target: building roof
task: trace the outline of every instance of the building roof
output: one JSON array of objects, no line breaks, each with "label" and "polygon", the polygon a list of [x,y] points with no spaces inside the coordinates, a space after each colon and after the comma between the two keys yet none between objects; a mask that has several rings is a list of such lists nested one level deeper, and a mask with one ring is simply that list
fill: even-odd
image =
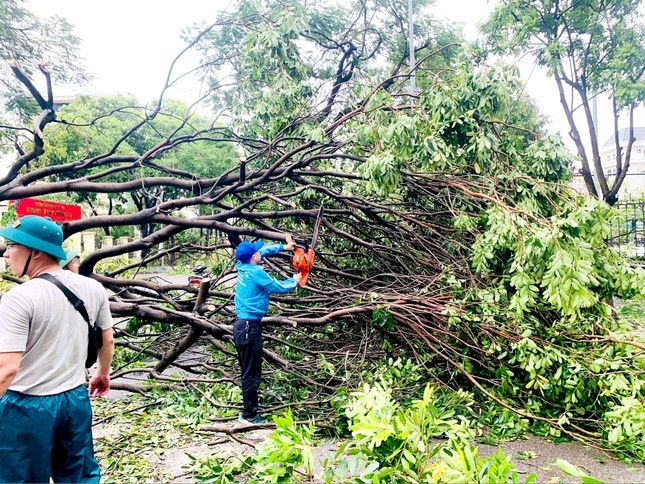
[{"label": "building roof", "polygon": [[[623,128],[618,131],[619,142],[621,146],[627,146],[629,139],[629,128]],[[645,127],[634,127],[634,136],[637,141],[641,140],[645,141]],[[603,151],[609,148],[613,148],[615,145],[615,141],[613,133],[599,150]]]}]

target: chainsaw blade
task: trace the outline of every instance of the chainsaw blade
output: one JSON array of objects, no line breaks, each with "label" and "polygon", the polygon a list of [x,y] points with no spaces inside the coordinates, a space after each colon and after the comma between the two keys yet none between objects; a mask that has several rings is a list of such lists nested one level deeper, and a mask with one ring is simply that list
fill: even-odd
[{"label": "chainsaw blade", "polygon": [[317,216],[313,233],[312,240],[310,247],[311,249],[315,249],[321,224],[324,211],[324,207],[321,205],[318,212]]}]

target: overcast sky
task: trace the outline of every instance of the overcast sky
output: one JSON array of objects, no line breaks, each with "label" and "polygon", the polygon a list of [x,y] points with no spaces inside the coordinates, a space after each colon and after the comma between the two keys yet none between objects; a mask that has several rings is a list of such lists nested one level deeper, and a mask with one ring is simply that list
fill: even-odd
[{"label": "overcast sky", "polygon": [[[147,102],[157,97],[162,89],[169,66],[184,45],[180,38],[181,30],[194,22],[214,20],[219,10],[230,8],[233,0],[113,0],[102,2],[87,0],[27,0],[31,10],[41,17],[56,14],[69,20],[75,27],[76,35],[83,39],[82,54],[89,72],[96,78],[93,83],[81,92],[93,94],[132,94],[142,101]],[[568,136],[566,123],[560,107],[554,82],[546,77],[540,69],[533,69],[532,61],[526,60],[520,66],[522,76],[527,83],[526,92],[537,101],[543,112],[551,118],[551,132],[561,131],[564,139],[571,146]],[[496,3],[492,0],[436,0],[432,12],[437,16],[444,17],[463,24],[468,39],[475,38],[477,23],[485,19]],[[601,118],[599,135],[601,144],[611,135],[612,127],[608,103],[601,102],[598,107]],[[195,99],[195,84],[185,84],[170,91],[168,95],[189,102]],[[74,94],[69,88],[64,91],[59,88],[56,96]],[[640,124],[645,125],[645,116],[639,116]]]}]

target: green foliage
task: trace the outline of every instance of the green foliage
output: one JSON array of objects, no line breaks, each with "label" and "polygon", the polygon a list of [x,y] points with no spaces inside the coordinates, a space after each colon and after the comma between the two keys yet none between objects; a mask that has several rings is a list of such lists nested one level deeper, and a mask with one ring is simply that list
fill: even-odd
[{"label": "green foliage", "polygon": [[[174,477],[165,474],[160,463],[164,458],[165,454],[188,443],[195,444],[203,440],[196,433],[197,426],[207,422],[210,417],[217,416],[217,409],[213,408],[212,401],[222,398],[230,398],[240,395],[232,395],[226,385],[210,385],[200,385],[200,391],[190,389],[180,392],[170,392],[166,389],[153,389],[147,397],[135,396],[115,401],[102,399],[92,400],[94,417],[98,421],[108,421],[112,430],[96,438],[95,443],[96,456],[103,471],[102,479],[108,482],[138,482],[150,480],[166,481]],[[149,381],[148,385],[154,386],[155,382]],[[210,439],[203,438],[204,445]]]},{"label": "green foliage", "polygon": [[517,54],[532,51],[540,63],[552,71],[560,71],[571,61],[586,85],[592,92],[600,92],[609,89],[620,106],[645,101],[642,66],[645,55],[642,15],[639,11],[640,0],[615,0],[607,1],[593,0],[577,1],[569,0],[558,2],[547,0],[511,0],[497,7],[484,28],[489,36],[489,45],[498,52],[511,52]]},{"label": "green foliage", "polygon": [[144,336],[150,333],[154,334],[161,333],[167,333],[173,330],[174,326],[167,323],[143,321],[137,317],[133,317],[128,319],[125,330],[130,334],[140,336]]},{"label": "green foliage", "polygon": [[467,438],[472,437],[468,428],[468,422],[463,415],[456,415],[453,409],[440,408],[436,406],[435,388],[427,385],[422,399],[413,401],[410,409],[403,409],[392,399],[390,391],[377,384],[370,386],[366,384],[362,390],[352,393],[353,398],[345,408],[345,414],[352,423],[349,427],[357,447],[370,452],[388,462],[405,458],[405,448],[410,452],[426,453],[432,447],[431,439],[438,437],[454,437]]},{"label": "green foliage", "polygon": [[574,465],[563,459],[558,458],[556,461],[556,464],[565,474],[576,477],[579,477],[582,484],[605,484],[605,481],[599,480],[589,476],[583,471],[578,467]]},{"label": "green foliage", "polygon": [[[624,455],[633,456],[641,461],[645,461],[645,406],[643,402],[642,396],[634,396],[628,395],[620,398],[618,403],[605,413],[603,417],[606,425],[606,437],[609,443],[609,446]],[[645,362],[642,362],[644,368]]]},{"label": "green foliage", "polygon": [[[498,483],[508,482],[519,483],[519,477],[514,465],[509,457],[505,455],[500,448],[497,453],[484,459],[477,457],[477,449],[466,443],[453,440],[449,445],[442,448],[437,455],[439,461],[432,468],[432,482],[458,483],[465,482]],[[524,482],[529,483],[535,482],[536,474],[530,474]]]},{"label": "green foliage", "polygon": [[387,308],[383,307],[378,307],[373,310],[372,319],[373,323],[379,327],[387,330],[391,330],[396,326],[396,322]]},{"label": "green foliage", "polygon": [[[367,152],[371,153],[359,170],[368,180],[367,189],[383,195],[396,197],[404,194],[402,184],[404,172],[414,170],[425,172],[451,172],[456,175],[495,175],[501,183],[514,185],[514,197],[525,198],[531,194],[535,198],[543,194],[546,189],[531,178],[548,182],[562,182],[569,178],[571,157],[557,137],[539,137],[540,121],[536,114],[536,108],[521,96],[521,86],[513,69],[476,66],[469,60],[463,59],[446,81],[422,93],[419,109],[413,112],[403,111],[393,114],[377,110],[357,119],[351,126],[354,131],[354,148],[356,154]],[[375,104],[396,105],[396,99],[380,92],[370,100]]]},{"label": "green foliage", "polygon": [[251,456],[238,456],[227,459],[217,456],[209,456],[205,458],[199,458],[189,455],[189,458],[193,461],[190,467],[191,472],[198,482],[205,482],[217,484],[227,484],[237,482],[237,476],[252,468],[255,459]]},{"label": "green foliage", "polygon": [[[467,441],[472,435],[466,427],[467,422],[456,415],[448,402],[459,403],[465,398],[463,394],[445,399],[432,386],[426,386],[422,399],[411,402],[409,406],[403,406],[393,401],[389,391],[373,384],[353,393],[343,410],[350,420],[353,439],[340,445],[336,454],[322,463],[322,476],[313,476],[313,458],[314,434],[312,425],[297,426],[290,412],[275,418],[276,428],[265,442],[259,445],[255,454],[231,459],[214,456],[194,460],[191,469],[197,480],[222,483],[234,482],[242,477],[251,482],[297,482],[314,480],[331,483],[404,482],[520,482],[511,460],[500,451],[488,458],[477,458],[477,449]],[[448,437],[449,441],[441,443],[436,437]],[[533,482],[533,475],[527,478],[526,482]]]},{"label": "green foliage", "polygon": [[[469,327],[494,327],[497,335],[514,334],[514,339],[482,333],[479,340],[487,354],[483,366],[471,365],[468,370],[495,379],[496,385],[488,389],[500,397],[511,400],[529,413],[552,418],[555,424],[528,424],[520,419],[506,420],[503,415],[483,415],[485,421],[498,422],[487,438],[493,441],[502,436],[511,436],[529,429],[535,432],[557,436],[572,425],[601,431],[606,446],[618,449],[626,455],[642,459],[642,408],[632,402],[644,399],[643,357],[634,346],[613,341],[619,338],[629,341],[635,339],[630,332],[633,325],[616,319],[614,309],[608,302],[616,298],[642,298],[645,291],[645,273],[641,267],[628,265],[615,248],[606,244],[616,213],[608,205],[595,199],[569,198],[565,191],[552,190],[549,207],[540,210],[534,194],[525,194],[520,203],[527,210],[513,209],[500,203],[492,205],[478,217],[464,216],[456,223],[459,228],[477,234],[473,245],[472,264],[475,271],[487,280],[485,285],[464,291],[464,302],[478,302],[467,315],[454,313],[450,316],[452,328],[459,332],[467,320]],[[589,345],[589,338],[603,343]]]},{"label": "green foliage", "polygon": [[0,226],[5,227],[13,224],[17,218],[17,215],[15,205],[12,204],[7,206],[7,210],[3,213],[0,219]]},{"label": "green foliage", "polygon": [[[645,73],[642,68],[645,62],[645,32],[641,0],[508,0],[498,5],[483,28],[487,35],[487,47],[497,54],[532,55],[540,65],[545,66],[557,84],[564,113],[570,124],[570,132],[577,145],[587,187],[598,182],[601,191],[591,188],[589,193],[614,204],[622,181],[611,186],[603,172],[596,173],[594,182],[591,175],[592,156],[583,147],[584,132],[590,134],[594,152],[598,148],[595,134],[599,129],[591,114],[591,101],[595,95],[604,94],[611,98],[615,106],[614,116],[617,120],[621,109],[633,109],[645,102]],[[623,162],[619,170],[628,170],[625,160],[630,157],[624,147],[617,150],[616,157]],[[578,120],[571,114],[581,107],[586,114]],[[563,95],[570,88],[571,96]]]},{"label": "green foliage", "polygon": [[142,367],[146,366],[145,355],[127,348],[117,345],[115,349],[114,357],[113,358],[112,367],[117,369],[126,367],[130,367],[130,368],[138,366]]},{"label": "green foliage", "polygon": [[291,411],[287,410],[284,414],[273,418],[276,425],[276,430],[270,434],[267,440],[258,446],[255,455],[244,458],[226,461],[217,457],[209,457],[205,459],[197,459],[193,466],[193,472],[197,475],[199,480],[222,483],[235,481],[235,476],[242,473],[253,482],[288,483],[309,480],[313,477],[313,436],[314,432],[312,424],[304,425],[295,425]]},{"label": "green foliage", "polygon": [[[346,416],[350,418],[353,440],[340,447],[333,461],[323,464],[327,468],[323,477],[325,482],[436,482],[519,482],[518,476],[509,458],[500,451],[492,456],[484,459],[477,458],[477,449],[468,442],[473,435],[467,426],[468,421],[456,414],[452,405],[443,406],[435,388],[426,386],[422,399],[413,401],[409,407],[403,407],[392,400],[390,392],[378,385],[366,386],[360,391],[354,392],[345,409]],[[447,443],[437,442],[438,437],[449,438]],[[459,402],[464,397],[459,395],[453,402]],[[530,476],[526,482],[532,482],[535,476]]]},{"label": "green foliage", "polygon": [[276,432],[271,433],[268,440],[259,446],[256,456],[256,461],[253,472],[253,476],[264,482],[282,483],[293,482],[296,475],[313,476],[313,436],[314,432],[312,424],[296,426],[291,411],[287,411],[281,416],[275,416],[273,419],[276,425]]},{"label": "green foliage", "polygon": [[509,307],[516,312],[518,320],[528,311],[554,310],[564,321],[580,321],[591,312],[609,315],[608,308],[601,306],[602,301],[615,296],[629,298],[645,292],[645,275],[642,269],[628,266],[615,250],[604,243],[610,232],[610,224],[614,216],[609,206],[593,199],[572,201],[562,206],[559,216],[551,218],[549,225],[517,212],[513,212],[492,206],[486,215],[487,230],[478,238],[473,247],[473,267],[480,274],[507,274],[497,280],[498,285],[503,283],[509,296]]},{"label": "green foliage", "polygon": [[129,263],[129,259],[127,253],[122,255],[116,256],[101,260],[100,262],[96,264],[95,269],[94,269],[96,273],[109,273],[114,271],[123,267]]},{"label": "green foliage", "polygon": [[481,409],[480,413],[477,417],[477,425],[481,427],[485,433],[479,439],[480,441],[491,445],[496,445],[505,440],[513,440],[523,436],[531,430],[530,420],[506,408],[494,404],[488,405]]},{"label": "green foliage", "polygon": [[381,386],[386,387],[393,391],[398,390],[406,391],[408,389],[417,388],[423,384],[427,379],[427,372],[420,363],[409,359],[396,358],[388,357],[381,365],[369,370],[363,371],[363,376],[368,383],[379,383]]},{"label": "green foliage", "polygon": [[[222,14],[218,30],[210,32],[199,46],[202,50],[209,70],[204,74],[212,84],[220,86],[212,103],[219,108],[224,107],[234,115],[234,130],[264,139],[286,132],[307,139],[326,140],[323,130],[338,113],[337,106],[321,105],[320,93],[335,84],[340,91],[335,100],[340,96],[350,104],[362,102],[375,80],[388,74],[389,65],[399,63],[406,44],[406,33],[398,14],[404,6],[375,2],[366,3],[353,0],[337,4],[316,0],[305,4],[295,0],[245,0],[229,13]],[[451,28],[425,15],[420,14],[414,19],[419,49],[417,55],[421,58],[438,46],[457,40]],[[454,50],[446,49],[425,62],[426,67],[443,66],[455,55]],[[428,1],[416,2],[419,9]],[[428,81],[420,78],[420,85],[426,85]]]},{"label": "green foliage", "polygon": [[177,445],[178,441],[173,436],[173,429],[170,422],[147,427],[133,426],[129,428],[122,428],[117,436],[107,436],[99,440],[96,446],[96,453],[102,470],[105,475],[109,476],[108,481],[119,482],[139,482],[143,480],[153,479],[161,482],[169,478],[154,461],[162,455],[164,447]]},{"label": "green foliage", "polygon": [[[39,108],[32,99],[25,96],[22,89],[17,87],[18,82],[14,75],[10,72],[6,61],[15,59],[21,69],[31,76],[38,70],[37,63],[43,60],[47,60],[46,68],[58,82],[71,82],[80,83],[88,79],[79,55],[80,38],[73,34],[72,26],[64,19],[57,16],[42,18],[25,8],[23,0],[3,0],[0,10],[0,36],[3,40],[0,44],[0,56],[4,61],[0,66],[0,76],[3,81],[0,85],[0,96],[6,99],[5,107],[22,119],[29,119]],[[0,129],[0,139],[4,134],[4,130]]]},{"label": "green foliage", "polygon": [[491,427],[488,440],[512,437],[523,434],[526,430],[558,436],[570,424],[587,427],[602,426],[606,445],[642,459],[641,447],[643,410],[632,399],[642,398],[645,381],[642,371],[645,361],[633,345],[607,343],[589,348],[582,342],[576,342],[555,334],[549,340],[534,338],[527,329],[523,338],[516,342],[504,342],[500,340],[490,345],[490,352],[498,367],[494,375],[499,382],[494,392],[501,396],[518,401],[530,412],[555,419],[558,424],[551,426],[529,425],[527,420],[514,415],[509,416],[495,412],[484,412],[480,423]]}]

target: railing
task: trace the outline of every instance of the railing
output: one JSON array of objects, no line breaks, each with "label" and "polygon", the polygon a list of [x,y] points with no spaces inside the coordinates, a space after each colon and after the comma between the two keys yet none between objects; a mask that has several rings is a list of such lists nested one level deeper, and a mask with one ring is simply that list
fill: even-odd
[{"label": "railing", "polygon": [[611,228],[612,232],[612,237],[608,240],[610,244],[626,251],[628,246],[632,246],[635,250],[637,257],[641,258],[645,257],[645,196],[638,199],[630,198],[624,200],[620,200],[614,207],[620,213]]}]

